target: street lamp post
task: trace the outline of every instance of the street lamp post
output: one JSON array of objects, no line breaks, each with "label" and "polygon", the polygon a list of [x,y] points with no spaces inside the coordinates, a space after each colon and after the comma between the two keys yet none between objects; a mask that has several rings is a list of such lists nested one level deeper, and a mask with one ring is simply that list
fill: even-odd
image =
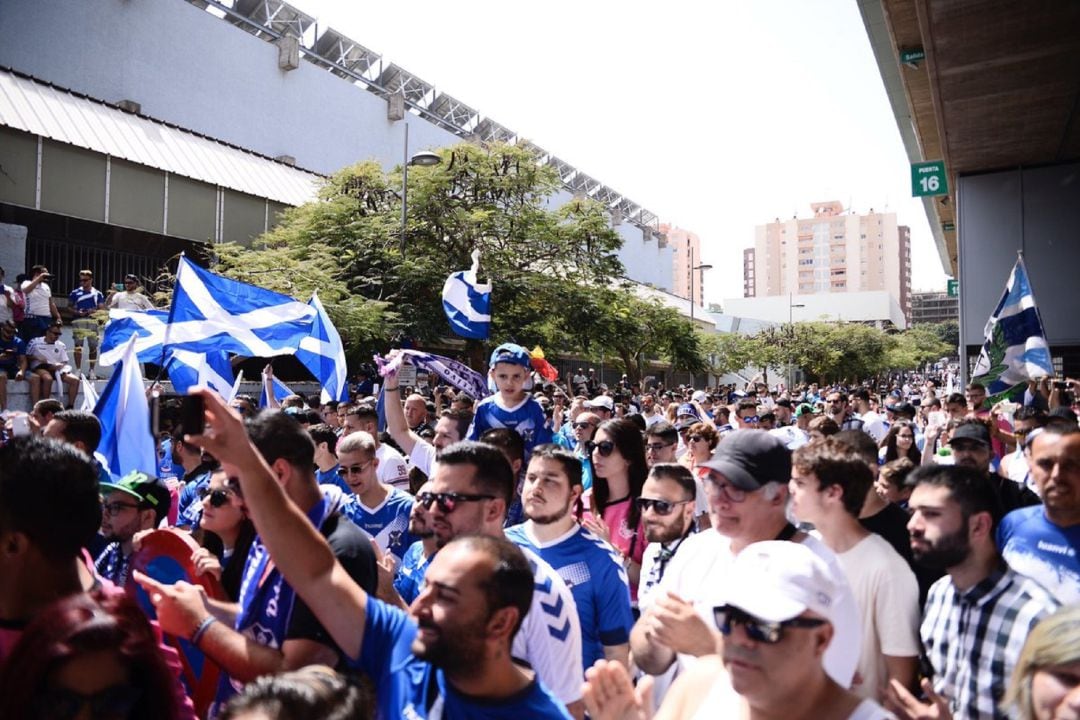
[{"label": "street lamp post", "polygon": [[[791,333],[791,341],[794,341],[793,312],[793,308],[804,308],[806,304],[797,304],[793,303],[793,294],[789,292],[789,330]],[[793,357],[789,355],[788,378],[788,388],[789,394],[794,383],[794,362]]]},{"label": "street lamp post", "polygon": [[690,301],[690,318],[692,325],[695,317],[695,273],[702,271],[714,268],[711,264],[706,264],[694,265],[694,253],[693,246],[688,244],[690,272],[690,285],[689,289]]},{"label": "street lamp post", "polygon": [[402,205],[401,218],[400,241],[399,249],[403,259],[405,254],[407,213],[407,187],[408,169],[410,165],[423,166],[432,166],[441,163],[441,159],[436,153],[428,151],[421,151],[409,157],[409,126],[406,120],[404,126],[404,143],[402,188],[401,195]]}]

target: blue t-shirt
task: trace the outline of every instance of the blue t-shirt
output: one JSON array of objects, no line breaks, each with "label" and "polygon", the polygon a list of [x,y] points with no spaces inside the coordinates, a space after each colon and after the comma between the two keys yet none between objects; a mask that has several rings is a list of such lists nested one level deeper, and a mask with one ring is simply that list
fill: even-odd
[{"label": "blue t-shirt", "polygon": [[603,647],[627,643],[634,620],[632,612],[628,580],[618,552],[599,537],[578,525],[567,535],[546,543],[540,543],[526,531],[526,525],[522,524],[506,530],[507,539],[536,553],[552,567],[570,588],[576,604],[581,627],[583,666],[587,669],[604,656]]},{"label": "blue t-shirt", "polygon": [[340,508],[340,512],[371,536],[373,541],[385,552],[392,552],[400,561],[408,548],[419,539],[408,532],[409,517],[415,500],[411,495],[395,488],[391,488],[386,498],[378,507],[370,508],[364,506],[351,490],[347,500]]},{"label": "blue t-shirt", "polygon": [[394,587],[405,603],[411,605],[419,594],[430,559],[425,557],[422,541],[417,540],[407,549],[401,559],[394,581]]},{"label": "blue t-shirt", "polygon": [[178,503],[177,526],[197,528],[201,520],[202,505],[199,493],[210,485],[211,470],[207,470],[191,478],[180,491]]},{"label": "blue t-shirt", "polygon": [[378,718],[384,720],[442,718],[446,720],[481,720],[566,719],[571,717],[564,707],[537,679],[514,696],[498,701],[474,699],[457,692],[446,680],[443,671],[412,655],[411,644],[417,633],[417,625],[405,612],[368,597],[364,633],[360,659],[351,663],[369,675],[377,688]]},{"label": "blue t-shirt", "polygon": [[[0,338],[0,369],[11,370],[13,375],[18,368],[18,357],[26,355],[26,346],[24,341],[16,335],[13,335],[11,339],[6,341]],[[10,355],[2,355],[7,351],[15,351]]]},{"label": "blue t-shirt", "polygon": [[353,492],[343,477],[339,474],[340,465],[338,464],[329,470],[325,471],[316,469],[316,479],[318,484],[323,485],[323,484],[335,486],[339,488],[344,492],[346,497],[350,496]]},{"label": "blue t-shirt", "polygon": [[105,302],[103,294],[97,288],[91,288],[88,292],[79,286],[69,294],[69,298],[70,306],[81,314],[96,309]]},{"label": "blue t-shirt", "polygon": [[536,400],[527,396],[517,407],[507,408],[502,405],[501,396],[496,394],[487,397],[477,404],[474,418],[467,435],[468,440],[478,440],[485,431],[494,428],[508,428],[516,431],[523,439],[525,446],[525,458],[527,462],[533,448],[537,445],[552,442],[552,434],[542,407]]},{"label": "blue t-shirt", "polygon": [[1080,603],[1080,525],[1061,527],[1049,521],[1041,504],[1015,510],[1006,515],[999,525],[997,533],[998,545],[1005,560],[1013,570],[1036,581],[1064,605]]}]

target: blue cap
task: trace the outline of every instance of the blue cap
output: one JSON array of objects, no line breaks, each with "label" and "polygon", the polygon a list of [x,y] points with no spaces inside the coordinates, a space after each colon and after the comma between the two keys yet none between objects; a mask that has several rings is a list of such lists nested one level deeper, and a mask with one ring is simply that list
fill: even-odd
[{"label": "blue cap", "polygon": [[519,345],[511,343],[504,343],[495,349],[490,358],[489,367],[493,367],[498,363],[509,363],[519,365],[531,371],[532,367],[529,353],[526,349]]},{"label": "blue cap", "polygon": [[700,420],[700,416],[695,406],[689,403],[684,403],[679,406],[677,412],[677,417],[690,416]]}]

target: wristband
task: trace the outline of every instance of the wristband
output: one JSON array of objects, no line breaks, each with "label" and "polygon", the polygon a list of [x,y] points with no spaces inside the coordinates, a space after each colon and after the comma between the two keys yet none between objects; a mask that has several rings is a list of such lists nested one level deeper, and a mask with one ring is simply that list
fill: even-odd
[{"label": "wristband", "polygon": [[388,386],[384,386],[384,391],[391,392],[395,392],[400,390],[399,386],[396,386],[392,388]]},{"label": "wristband", "polygon": [[212,615],[208,615],[200,624],[193,633],[190,640],[191,644],[198,649],[199,642],[205,634],[211,625],[217,622],[217,618]]}]

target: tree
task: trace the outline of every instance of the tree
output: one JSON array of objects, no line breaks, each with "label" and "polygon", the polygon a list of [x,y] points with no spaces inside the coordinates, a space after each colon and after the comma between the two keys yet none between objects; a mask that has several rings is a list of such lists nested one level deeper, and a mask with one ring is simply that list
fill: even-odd
[{"label": "tree", "polygon": [[905,331],[889,336],[889,345],[886,355],[885,368],[892,370],[908,370],[920,367],[929,362],[937,362],[941,357],[950,355],[956,350],[942,340],[936,326],[915,326]]},{"label": "tree", "polygon": [[708,372],[713,375],[719,376],[740,371],[750,367],[759,367],[763,356],[761,344],[756,337],[734,333],[699,333],[703,354],[707,360]]},{"label": "tree", "polygon": [[[320,200],[286,213],[282,224],[260,240],[255,251],[297,253],[346,286],[345,297],[379,303],[382,309],[380,333],[383,343],[403,335],[427,343],[450,335],[441,304],[441,289],[449,272],[469,268],[472,250],[481,251],[480,279],[493,281],[492,341],[514,340],[524,345],[541,344],[551,352],[578,350],[590,340],[590,325],[563,321],[564,298],[577,296],[580,288],[608,287],[624,270],[615,254],[622,241],[611,229],[603,206],[591,200],[574,200],[553,211],[547,201],[561,186],[554,168],[537,165],[535,157],[526,148],[498,144],[485,148],[465,143],[439,151],[442,164],[410,170],[405,253],[400,249],[400,170],[385,174],[374,162],[361,163],[332,175],[320,193]],[[480,343],[469,342],[474,359],[482,356]],[[335,267],[322,267],[321,261],[328,258]]]}]

